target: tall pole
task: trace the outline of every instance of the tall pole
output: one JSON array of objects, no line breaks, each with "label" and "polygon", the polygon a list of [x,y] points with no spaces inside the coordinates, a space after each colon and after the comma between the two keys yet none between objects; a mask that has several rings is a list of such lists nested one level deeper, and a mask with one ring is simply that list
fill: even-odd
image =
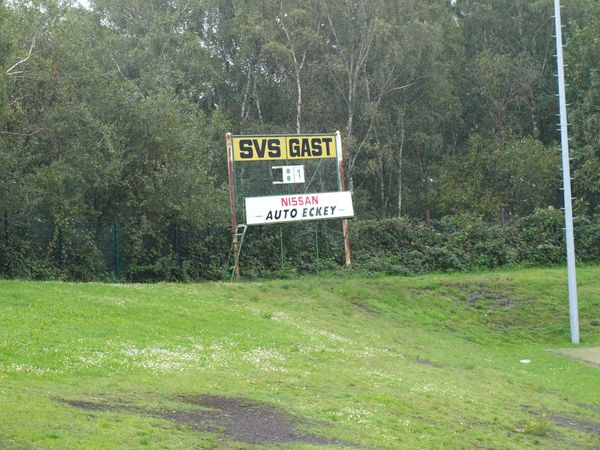
[{"label": "tall pole", "polygon": [[230,195],[231,223],[231,228],[233,243],[232,249],[233,253],[235,267],[234,270],[235,277],[240,278],[240,271],[239,262],[236,256],[238,252],[239,245],[237,229],[238,228],[237,215],[236,195],[234,171],[234,161],[232,137],[231,133],[227,133],[226,136],[227,149],[228,165],[228,176]]},{"label": "tall pole", "polygon": [[564,68],[561,13],[560,0],[554,0],[557,59],[559,97],[561,142],[564,195],[565,227],[565,234],[567,258],[570,325],[571,342],[575,344],[580,343],[579,330],[578,305],[576,277],[574,238],[570,166],[569,156],[567,110],[566,102]]},{"label": "tall pole", "polygon": [[[336,155],[338,167],[338,187],[340,192],[344,191],[345,189],[343,153],[342,148],[341,134],[339,130],[336,133]],[[345,258],[345,267],[350,268],[352,263],[349,234],[349,226],[348,219],[342,219],[342,231],[344,244]]]}]

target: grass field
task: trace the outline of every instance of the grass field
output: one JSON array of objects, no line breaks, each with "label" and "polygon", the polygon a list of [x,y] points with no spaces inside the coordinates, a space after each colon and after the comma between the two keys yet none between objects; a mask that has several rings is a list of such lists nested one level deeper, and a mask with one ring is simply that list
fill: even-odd
[{"label": "grass field", "polygon": [[[343,448],[600,448],[600,370],[547,351],[570,346],[565,269],[526,269],[493,273],[364,278],[345,276],[307,277],[295,280],[226,284],[85,284],[0,281],[0,448]],[[578,269],[582,345],[600,344],[600,266]]]}]

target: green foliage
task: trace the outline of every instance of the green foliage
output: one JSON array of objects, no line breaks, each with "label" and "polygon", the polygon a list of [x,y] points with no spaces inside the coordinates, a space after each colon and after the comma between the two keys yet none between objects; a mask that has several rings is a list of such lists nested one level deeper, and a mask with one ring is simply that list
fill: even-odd
[{"label": "green foliage", "polygon": [[[565,249],[562,230],[564,219],[560,211],[546,209],[505,224],[490,224],[475,215],[448,216],[438,222],[434,222],[432,231],[422,223],[408,220],[399,220],[356,222],[353,228],[353,251],[356,270],[390,273],[418,273],[434,271],[457,271],[489,269],[509,265],[548,265],[561,264],[564,260]],[[578,255],[581,261],[597,261],[600,257],[597,247],[584,245],[589,242],[597,242],[598,223],[589,219],[576,227],[577,244],[582,250]]]},{"label": "green foliage", "polygon": [[565,261],[565,255],[564,232],[562,231],[564,226],[564,219],[561,213],[554,210],[538,210],[533,215],[522,218],[518,220],[517,230],[520,230],[511,236],[512,246],[516,253],[516,257],[518,261],[522,261],[527,264],[536,265],[557,264]]},{"label": "green foliage", "polygon": [[[232,261],[230,227],[223,223],[210,223],[199,226],[193,222],[163,224],[146,220],[87,224],[79,222],[63,221],[60,226],[39,220],[16,222],[8,214],[0,223],[0,270],[3,276],[40,279],[98,280],[113,279],[136,282],[209,280],[230,279]],[[467,215],[449,216],[433,221],[431,230],[422,222],[404,218],[400,219],[354,221],[350,224],[353,271],[365,274],[415,274],[431,272],[486,270],[507,266],[545,266],[562,264],[566,258],[563,232],[564,218],[560,211],[552,209],[538,209],[531,215],[502,223],[488,223],[479,216]],[[240,260],[243,279],[288,277],[306,273],[339,271],[343,263],[343,244],[338,221],[288,224],[280,226],[250,227],[246,234]],[[575,226],[576,254],[580,262],[600,262],[600,222],[597,217],[579,218]]]},{"label": "green foliage", "polygon": [[[39,278],[157,280],[219,279],[226,276],[229,207],[224,135],[227,131],[253,133],[342,131],[348,187],[353,190],[358,221],[354,227],[355,267],[367,272],[410,273],[496,267],[508,264],[552,264],[562,262],[561,233],[539,210],[561,208],[559,161],[556,145],[551,9],[547,1],[474,0],[450,2],[335,0],[236,2],[221,0],[93,0],[87,8],[59,0],[0,2],[0,223],[0,269],[3,275]],[[600,145],[599,8],[595,3],[578,0],[565,5],[570,114],[572,135],[575,208],[581,218],[577,233],[582,261],[596,260],[600,187]],[[311,224],[285,227],[282,257],[278,229],[252,231],[242,257],[246,277],[285,275],[335,268],[341,263],[338,225],[314,228]],[[121,262],[114,263],[112,222],[121,226]],[[396,222],[365,220],[403,217]]]},{"label": "green foliage", "polygon": [[557,204],[560,178],[557,176],[560,162],[558,152],[545,147],[538,140],[518,138],[508,135],[499,140],[487,139],[479,135],[473,135],[469,141],[467,151],[463,154],[455,154],[448,157],[440,174],[439,185],[439,202],[442,210],[463,213],[480,214],[492,220],[512,216],[524,216],[538,208],[543,208]]},{"label": "green foliage", "polygon": [[570,77],[569,98],[572,103],[570,120],[572,124],[574,167],[574,182],[578,198],[578,211],[584,214],[595,214],[599,213],[600,189],[600,135],[598,131],[600,127],[600,75],[597,68],[600,64],[600,22],[597,17],[600,10],[596,4],[590,3],[584,6],[584,16],[574,23],[572,35],[565,58],[570,67]]}]

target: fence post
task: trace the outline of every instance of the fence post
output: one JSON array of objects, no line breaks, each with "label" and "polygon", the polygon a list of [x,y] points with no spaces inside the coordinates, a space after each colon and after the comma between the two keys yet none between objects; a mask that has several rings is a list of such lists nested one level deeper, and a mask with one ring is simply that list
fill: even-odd
[{"label": "fence post", "polygon": [[176,258],[176,262],[179,267],[181,264],[180,249],[179,232],[179,228],[177,224],[174,224],[174,242]]},{"label": "fence post", "polygon": [[118,222],[114,219],[112,224],[113,232],[113,245],[114,267],[115,277],[120,280],[120,254],[119,237],[120,231]]},{"label": "fence post", "polygon": [[59,266],[61,270],[61,272],[64,268],[63,251],[63,231],[61,226],[58,230],[57,245],[57,255]]},{"label": "fence post", "polygon": [[10,249],[9,240],[9,231],[8,216],[8,212],[5,210],[3,220],[4,218],[4,231],[3,235],[4,241],[4,251],[2,252],[3,258],[2,256],[3,261],[2,268],[5,275],[9,276],[11,275],[10,264],[10,258],[8,257],[9,247]]},{"label": "fence post", "polygon": [[319,272],[320,261],[319,236],[319,222],[315,220],[315,238],[316,254],[317,272]]},{"label": "fence post", "polygon": [[283,232],[281,224],[279,227],[279,231],[280,237],[279,235],[280,241],[280,255],[281,269],[283,272],[284,266],[284,251]]}]

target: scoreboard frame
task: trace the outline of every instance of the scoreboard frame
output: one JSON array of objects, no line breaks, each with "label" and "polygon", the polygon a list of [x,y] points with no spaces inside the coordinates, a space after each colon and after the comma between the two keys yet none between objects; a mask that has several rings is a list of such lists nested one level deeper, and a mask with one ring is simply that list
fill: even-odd
[{"label": "scoreboard frame", "polygon": [[[298,162],[308,159],[327,158],[336,160],[337,191],[325,193],[313,193],[334,202],[333,209],[337,198],[342,200],[346,212],[341,212],[342,229],[344,243],[345,267],[351,267],[351,254],[349,238],[349,227],[348,218],[354,215],[351,197],[352,193],[348,192],[340,197],[340,193],[345,193],[344,170],[342,144],[340,130],[334,133],[316,134],[247,135],[234,135],[230,133],[226,134],[229,188],[230,193],[231,227],[233,242],[232,248],[234,253],[239,255],[240,245],[238,227],[247,224],[239,224],[237,215],[238,211],[235,172],[235,165],[253,161],[264,161],[273,160]],[[305,214],[301,213],[294,216],[294,221],[309,221],[321,218],[336,218],[334,214],[317,217],[310,210]],[[247,199],[252,199],[250,203],[256,205],[267,203],[272,204],[274,198],[262,197],[245,197],[244,201],[248,204]],[[238,278],[240,275],[239,258],[235,258],[234,273]],[[283,217],[276,212],[272,214],[266,213],[266,217],[277,218]],[[282,205],[286,205],[285,196],[279,196]],[[280,223],[292,220],[274,220],[270,223]],[[268,223],[264,220],[247,225]],[[331,205],[327,211],[332,212]],[[344,207],[337,211],[343,211]]]}]

